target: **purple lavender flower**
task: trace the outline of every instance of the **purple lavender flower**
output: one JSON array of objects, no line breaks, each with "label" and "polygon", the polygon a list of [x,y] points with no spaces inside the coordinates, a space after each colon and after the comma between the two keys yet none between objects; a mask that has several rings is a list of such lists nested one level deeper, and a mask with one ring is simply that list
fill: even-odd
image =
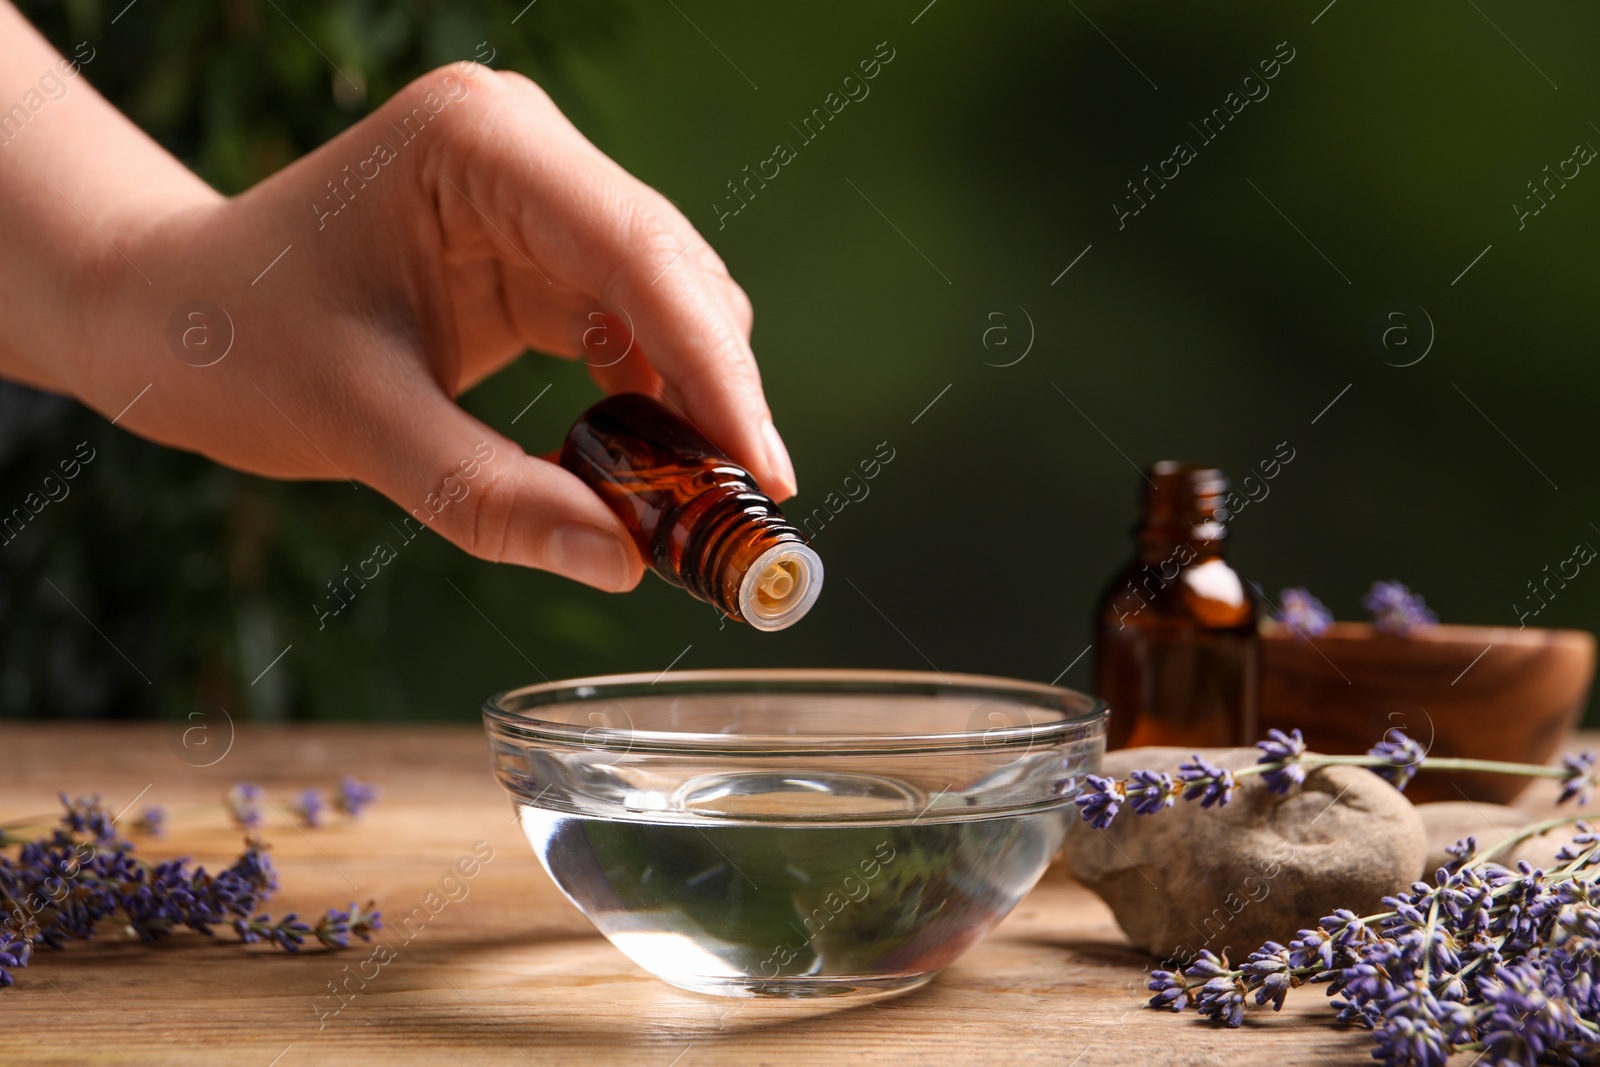
[{"label": "purple lavender flower", "polygon": [[1592,792],[1600,783],[1597,779],[1596,757],[1593,752],[1585,751],[1579,753],[1563,755],[1562,762],[1569,774],[1563,785],[1562,791],[1558,799],[1558,803],[1563,803],[1576,798],[1579,807],[1587,806]]},{"label": "purple lavender flower", "polygon": [[[1600,1062],[1600,831],[1578,820],[1575,835],[1549,873],[1522,861],[1514,870],[1477,858],[1476,841],[1464,839],[1449,850],[1454,860],[1438,872],[1437,884],[1419,882],[1383,900],[1389,911],[1365,917],[1341,908],[1285,945],[1269,941],[1233,970],[1225,957],[1204,950],[1182,971],[1153,970],[1148,981],[1151,1007],[1183,1010],[1192,1005],[1198,1013],[1226,1027],[1240,1027],[1247,1002],[1280,1010],[1289,990],[1307,981],[1328,985],[1337,1020],[1362,1026],[1373,1032],[1374,1058],[1394,1067],[1444,1067],[1454,1053],[1483,1050],[1479,1059],[1499,1067]],[[1190,789],[1214,787],[1224,772],[1197,756],[1179,773]],[[1408,739],[1396,733],[1383,755],[1407,755]]]},{"label": "purple lavender flower", "polygon": [[[60,949],[75,941],[93,938],[101,924],[111,919],[146,942],[160,941],[184,927],[210,937],[216,925],[231,924],[244,942],[268,941],[290,952],[298,951],[309,934],[329,948],[347,946],[352,935],[366,939],[383,924],[373,905],[332,910],[313,927],[292,913],[275,920],[257,910],[277,886],[277,878],[261,841],[249,837],[244,853],[227,869],[215,874],[182,858],[150,863],[134,857],[132,844],[116,836],[112,821],[95,797],[64,801],[65,810],[57,829],[36,841],[9,840],[16,856],[0,854],[0,987],[13,984],[13,970],[29,964],[36,947]],[[246,802],[259,795],[257,790],[239,790]]]},{"label": "purple lavender flower", "polygon": [[1388,731],[1384,740],[1369,750],[1368,755],[1386,760],[1383,766],[1372,767],[1373,772],[1386,779],[1398,789],[1403,791],[1415,775],[1427,752],[1421,745],[1396,728]]},{"label": "purple lavender flower", "polygon": [[66,812],[63,818],[64,825],[71,831],[78,834],[87,834],[96,842],[108,843],[120,840],[120,836],[114,827],[113,818],[104,808],[99,794],[71,799],[64,793],[57,794]]},{"label": "purple lavender flower", "polygon": [[1074,799],[1083,818],[1096,829],[1103,830],[1111,824],[1120,809],[1120,805],[1128,799],[1122,782],[1113,778],[1087,774],[1086,779],[1088,787]]},{"label": "purple lavender flower", "polygon": [[1363,599],[1363,606],[1373,614],[1373,626],[1377,631],[1403,636],[1438,623],[1437,615],[1428,608],[1420,595],[1412,594],[1404,584],[1396,581],[1379,581],[1374,583],[1369,592]]},{"label": "purple lavender flower", "polygon": [[1245,991],[1245,984],[1238,977],[1220,976],[1206,982],[1195,997],[1195,1008],[1198,1013],[1233,1028],[1242,1026]]},{"label": "purple lavender flower", "polygon": [[1257,760],[1258,764],[1283,762],[1286,766],[1264,772],[1262,776],[1268,789],[1275,793],[1286,794],[1293,788],[1303,783],[1306,769],[1298,762],[1307,749],[1301,731],[1295,728],[1288,735],[1277,729],[1271,729],[1267,740],[1259,741],[1256,746],[1264,754]]},{"label": "purple lavender flower", "polygon": [[1190,980],[1189,992],[1199,1013],[1232,1026],[1238,1026],[1242,1021],[1243,994],[1244,990],[1237,973],[1231,969],[1225,953],[1220,956],[1204,948],[1183,971],[1183,975]]},{"label": "purple lavender flower", "polygon": [[[1327,972],[1333,970],[1335,958],[1335,946],[1321,929],[1301,929],[1290,943],[1289,950],[1289,961],[1291,966],[1297,968],[1314,968],[1320,972]],[[1320,973],[1311,980],[1315,981],[1321,977]]]},{"label": "purple lavender flower", "polygon": [[1323,603],[1303,587],[1284,588],[1280,595],[1281,608],[1276,614],[1277,620],[1289,626],[1301,637],[1317,636],[1327,630],[1333,621],[1333,616]]},{"label": "purple lavender flower", "polygon": [[241,942],[248,944],[266,941],[273,943],[290,953],[297,953],[304,942],[306,935],[312,932],[312,926],[299,920],[296,913],[290,913],[275,921],[265,914],[258,915],[252,920],[236,919],[233,924],[235,932]]},{"label": "purple lavender flower", "polygon": [[1179,791],[1171,774],[1149,770],[1136,770],[1131,774],[1125,789],[1126,795],[1136,813],[1143,815],[1153,815],[1174,804]]},{"label": "purple lavender flower", "polygon": [[373,909],[373,902],[369,901],[364,907],[352,902],[348,910],[330,909],[311,930],[321,943],[330,948],[346,948],[349,944],[349,938],[352,934],[368,942],[374,930],[382,929],[381,913]]},{"label": "purple lavender flower", "polygon": [[1383,1009],[1382,1021],[1374,1025],[1374,1057],[1393,1067],[1445,1067],[1457,1044],[1466,1042],[1472,1015],[1458,1002],[1438,999],[1425,984],[1419,982],[1398,989],[1393,999]]},{"label": "purple lavender flower", "polygon": [[151,805],[144,808],[140,815],[134,820],[134,828],[141,833],[154,837],[161,837],[165,835],[166,829],[167,812],[164,807],[157,805]]},{"label": "purple lavender flower", "polygon": [[1333,914],[1322,918],[1319,923],[1320,928],[1327,932],[1335,945],[1342,948],[1349,948],[1372,940],[1373,934],[1366,921],[1348,909],[1336,909]]},{"label": "purple lavender flower", "polygon": [[1544,1062],[1572,1043],[1585,1043],[1593,1046],[1595,1033],[1592,1021],[1586,1026],[1581,1016],[1558,992],[1551,990],[1549,978],[1537,961],[1503,964],[1492,973],[1477,978],[1477,989],[1487,1010],[1479,1020],[1479,1039],[1497,1063],[1524,1063]]},{"label": "purple lavender flower", "polygon": [[1219,956],[1207,949],[1202,949],[1184,970],[1185,975],[1194,979],[1205,980],[1231,973],[1225,956]]},{"label": "purple lavender flower", "polygon": [[1335,1022],[1345,1025],[1358,1025],[1370,1030],[1375,1029],[1383,1020],[1383,1014],[1380,1008],[1374,1004],[1364,1001],[1351,1001],[1336,997],[1330,1000],[1330,1004],[1335,1010]]},{"label": "purple lavender flower", "polygon": [[361,782],[351,776],[344,776],[334,800],[334,807],[342,813],[353,819],[359,817],[362,811],[376,801],[380,793],[374,785]]},{"label": "purple lavender flower", "polygon": [[1578,821],[1574,827],[1578,832],[1568,844],[1562,846],[1557,855],[1558,860],[1568,863],[1578,860],[1588,853],[1595,844],[1600,843],[1600,833],[1596,833],[1587,821]]},{"label": "purple lavender flower", "polygon": [[1247,979],[1252,979],[1259,983],[1256,987],[1256,1005],[1261,1006],[1271,1002],[1274,1012],[1282,1009],[1284,999],[1289,989],[1298,983],[1292,973],[1294,967],[1290,950],[1278,942],[1268,941],[1262,948],[1252,953],[1240,969]]},{"label": "purple lavender flower", "polygon": [[1180,782],[1185,786],[1184,799],[1191,800],[1200,799],[1202,808],[1208,808],[1214,805],[1223,806],[1229,803],[1236,786],[1235,778],[1230,771],[1211,764],[1196,753],[1190,761],[1180,765],[1178,776]]},{"label": "purple lavender flower", "polygon": [[14,980],[9,969],[27,966],[32,955],[32,942],[0,928],[0,987],[7,987],[13,984]]},{"label": "purple lavender flower", "polygon": [[291,808],[304,822],[308,827],[315,828],[323,824],[325,804],[321,790],[314,788],[303,790],[292,803]]},{"label": "purple lavender flower", "polygon": [[[1393,995],[1394,991],[1386,966],[1382,963],[1369,962],[1365,957],[1357,955],[1355,962],[1339,970],[1329,980],[1330,992],[1342,993],[1351,1004],[1370,1004],[1384,1001]],[[1370,952],[1371,948],[1363,947],[1362,952]]]},{"label": "purple lavender flower", "polygon": [[1169,1008],[1175,1011],[1182,1011],[1189,1001],[1188,993],[1189,987],[1181,974],[1165,970],[1153,970],[1146,987],[1156,994],[1147,1001],[1152,1008]]},{"label": "purple lavender flower", "polygon": [[224,803],[231,817],[238,826],[244,829],[253,829],[259,826],[262,820],[262,814],[260,803],[263,797],[262,791],[255,784],[241,782],[235,785],[225,797]]},{"label": "purple lavender flower", "polygon": [[229,868],[229,872],[241,879],[243,883],[259,892],[264,897],[277,889],[278,883],[275,869],[267,853],[265,844],[256,838],[248,838],[246,852]]},{"label": "purple lavender flower", "polygon": [[1451,876],[1457,874],[1478,852],[1478,843],[1475,835],[1469,835],[1444,849],[1452,858],[1448,864],[1440,868],[1435,880],[1438,884],[1446,884]]},{"label": "purple lavender flower", "polygon": [[1448,885],[1436,888],[1423,883],[1416,883],[1411,892],[1384,899],[1395,911],[1395,915],[1383,922],[1382,935],[1393,943],[1393,959],[1384,961],[1391,971],[1397,970],[1391,964],[1400,963],[1400,970],[1423,970],[1433,974],[1449,974],[1461,969],[1461,961],[1456,950],[1456,939],[1448,924],[1436,921],[1441,907],[1447,917],[1450,913],[1452,888]]}]

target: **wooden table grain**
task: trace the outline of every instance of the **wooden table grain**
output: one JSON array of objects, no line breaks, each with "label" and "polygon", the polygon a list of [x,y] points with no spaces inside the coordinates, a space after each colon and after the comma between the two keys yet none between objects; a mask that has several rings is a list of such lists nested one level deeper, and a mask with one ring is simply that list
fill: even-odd
[{"label": "wooden table grain", "polygon": [[[1320,990],[1300,990],[1283,1013],[1254,1012],[1243,1030],[1225,1031],[1143,1007],[1148,958],[1128,947],[1103,902],[1053,871],[998,929],[932,983],[902,997],[865,1003],[792,1004],[704,997],[674,989],[650,976],[609,945],[557,891],[513,822],[507,797],[489,775],[486,743],[477,727],[325,726],[238,730],[226,754],[206,768],[227,739],[219,722],[204,756],[182,742],[183,725],[0,725],[0,820],[51,811],[57,792],[101,794],[112,809],[156,802],[174,810],[214,802],[235,781],[255,781],[283,809],[297,791],[351,774],[381,784],[384,798],[359,822],[303,832],[270,808],[266,832],[283,885],[268,910],[318,915],[325,907],[375,898],[389,925],[378,937],[393,958],[375,957],[371,946],[296,956],[184,931],[152,950],[107,928],[96,942],[40,952],[0,996],[0,1064],[228,1064],[269,1067],[340,1063],[609,1064],[685,1067],[708,1064],[1051,1064],[1062,1065],[1263,1063],[1328,1067],[1371,1063],[1367,1035],[1333,1028]],[[147,856],[189,855],[213,868],[235,857],[241,841],[218,809],[177,816],[166,840],[143,846]],[[469,880],[459,874],[458,861],[488,855]]]}]

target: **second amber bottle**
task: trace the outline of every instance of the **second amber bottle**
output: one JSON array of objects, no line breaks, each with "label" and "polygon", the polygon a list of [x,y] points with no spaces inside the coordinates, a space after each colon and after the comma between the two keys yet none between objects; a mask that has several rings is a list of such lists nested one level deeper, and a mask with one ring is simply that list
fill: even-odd
[{"label": "second amber bottle", "polygon": [[1111,707],[1107,746],[1232,746],[1251,743],[1256,737],[1259,646],[1256,597],[1225,557],[1228,514],[1223,504],[1229,485],[1220,470],[1164,461],[1146,471],[1146,490],[1133,561],[1110,584],[1096,609],[1095,690]]}]

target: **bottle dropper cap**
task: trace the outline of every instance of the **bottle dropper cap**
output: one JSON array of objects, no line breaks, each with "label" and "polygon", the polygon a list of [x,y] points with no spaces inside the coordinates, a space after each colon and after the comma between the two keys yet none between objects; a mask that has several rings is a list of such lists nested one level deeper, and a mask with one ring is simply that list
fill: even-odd
[{"label": "bottle dropper cap", "polygon": [[787,628],[805,615],[816,601],[823,585],[823,564],[816,552],[801,542],[785,542],[774,546],[757,557],[742,579],[739,594],[739,609],[744,620],[758,629],[770,632]]}]

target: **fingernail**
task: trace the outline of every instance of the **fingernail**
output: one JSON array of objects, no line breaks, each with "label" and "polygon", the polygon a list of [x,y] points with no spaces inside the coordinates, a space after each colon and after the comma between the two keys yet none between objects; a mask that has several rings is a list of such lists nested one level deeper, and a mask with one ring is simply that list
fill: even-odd
[{"label": "fingernail", "polygon": [[787,450],[771,419],[763,419],[761,430],[770,469],[774,472],[778,483],[771,488],[777,491],[772,494],[775,498],[783,499],[794,495],[798,489],[795,471]]},{"label": "fingernail", "polygon": [[628,585],[628,569],[626,553],[621,543],[613,536],[593,526],[576,523],[557,527],[549,536],[547,546],[547,563],[551,570],[606,591],[622,591]]}]

